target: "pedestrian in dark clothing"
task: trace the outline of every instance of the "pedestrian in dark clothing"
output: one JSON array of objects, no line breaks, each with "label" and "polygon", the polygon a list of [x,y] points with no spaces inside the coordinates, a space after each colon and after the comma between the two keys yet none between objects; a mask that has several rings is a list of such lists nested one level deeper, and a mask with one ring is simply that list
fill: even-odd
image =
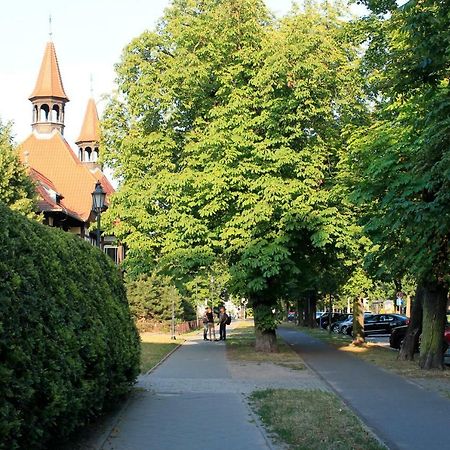
[{"label": "pedestrian in dark clothing", "polygon": [[202,319],[203,324],[204,328],[203,331],[203,338],[204,340],[208,340],[207,336],[208,332],[208,319],[207,312],[208,314],[208,309],[206,309]]},{"label": "pedestrian in dark clothing", "polygon": [[219,310],[219,322],[220,340],[226,340],[226,324],[228,317],[224,306],[221,306]]}]

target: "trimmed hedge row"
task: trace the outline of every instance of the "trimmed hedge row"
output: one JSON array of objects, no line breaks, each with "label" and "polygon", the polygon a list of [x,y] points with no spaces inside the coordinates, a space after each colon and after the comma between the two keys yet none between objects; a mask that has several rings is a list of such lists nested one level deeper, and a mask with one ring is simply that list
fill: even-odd
[{"label": "trimmed hedge row", "polygon": [[51,442],[65,438],[77,428],[99,414],[111,402],[128,391],[139,371],[139,338],[129,311],[124,288],[116,267],[108,257],[76,236],[32,222],[0,203],[0,449],[45,449]]}]

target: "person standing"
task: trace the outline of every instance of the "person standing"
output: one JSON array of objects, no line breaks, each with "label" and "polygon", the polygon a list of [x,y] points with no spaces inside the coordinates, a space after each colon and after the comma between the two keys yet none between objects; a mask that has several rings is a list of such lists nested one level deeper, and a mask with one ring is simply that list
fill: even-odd
[{"label": "person standing", "polygon": [[219,310],[219,325],[220,339],[218,340],[226,340],[226,326],[228,318],[226,311],[224,306],[221,306]]},{"label": "person standing", "polygon": [[[215,329],[214,319],[214,315],[211,308],[209,307],[208,306],[206,313],[208,330],[209,334],[209,340],[216,340]],[[212,336],[213,334],[213,338]]]},{"label": "person standing", "polygon": [[208,332],[208,318],[207,314],[208,312],[208,308],[206,308],[202,320],[204,328],[203,331],[203,338],[204,340],[208,340],[207,336]]}]

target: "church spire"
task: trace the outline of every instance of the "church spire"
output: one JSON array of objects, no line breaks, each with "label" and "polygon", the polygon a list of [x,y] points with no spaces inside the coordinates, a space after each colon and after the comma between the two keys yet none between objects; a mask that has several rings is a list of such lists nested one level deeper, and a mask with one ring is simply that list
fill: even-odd
[{"label": "church spire", "polygon": [[88,102],[80,134],[76,142],[79,149],[79,158],[82,163],[90,163],[90,165],[98,167],[97,161],[99,154],[100,128],[98,114],[94,99],[91,97]]},{"label": "church spire", "polygon": [[55,49],[53,42],[48,42],[46,47],[35,87],[29,98],[33,105],[33,121],[32,126],[33,130],[44,133],[57,129],[62,133],[64,128],[64,109],[65,105],[69,100],[64,90]]}]

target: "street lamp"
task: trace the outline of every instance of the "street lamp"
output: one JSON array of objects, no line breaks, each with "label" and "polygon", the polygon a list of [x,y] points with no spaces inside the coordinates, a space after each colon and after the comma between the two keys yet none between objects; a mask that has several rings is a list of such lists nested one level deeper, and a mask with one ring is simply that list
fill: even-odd
[{"label": "street lamp", "polygon": [[176,340],[175,329],[175,292],[173,292],[172,295],[172,311],[171,330],[171,338],[172,340]]},{"label": "street lamp", "polygon": [[91,192],[92,198],[92,211],[96,214],[97,220],[97,235],[96,244],[100,249],[100,220],[103,209],[104,211],[106,194],[103,189],[101,184],[98,180],[92,193]]}]

